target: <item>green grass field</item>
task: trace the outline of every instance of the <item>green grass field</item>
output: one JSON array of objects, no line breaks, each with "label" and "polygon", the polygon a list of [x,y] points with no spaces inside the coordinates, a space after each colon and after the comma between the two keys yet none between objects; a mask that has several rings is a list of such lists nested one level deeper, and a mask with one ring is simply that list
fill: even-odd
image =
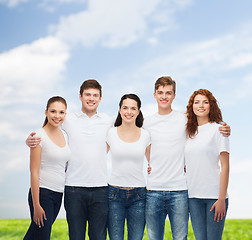
[{"label": "green grass field", "polygon": [[[252,240],[252,219],[246,220],[232,220],[228,219],[226,222],[223,236],[223,240]],[[31,221],[27,219],[18,220],[14,220],[0,219],[0,240],[21,240],[25,234],[28,227]],[[54,223],[53,227],[51,240],[68,240],[67,224],[65,219],[59,219]],[[169,223],[167,220],[166,224],[165,239],[172,239]],[[189,222],[188,240],[192,240],[195,239],[193,233],[192,228]],[[143,240],[147,240],[148,239],[146,231],[144,235]],[[86,237],[87,240],[90,238]]]}]

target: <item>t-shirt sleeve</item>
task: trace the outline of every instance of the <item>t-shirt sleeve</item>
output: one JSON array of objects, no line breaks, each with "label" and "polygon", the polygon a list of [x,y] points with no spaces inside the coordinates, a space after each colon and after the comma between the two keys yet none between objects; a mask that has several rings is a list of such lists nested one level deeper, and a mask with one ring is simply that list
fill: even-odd
[{"label": "t-shirt sleeve", "polygon": [[146,130],[144,130],[144,134],[145,138],[144,136],[145,142],[145,146],[147,147],[151,144],[151,140],[149,132]]},{"label": "t-shirt sleeve", "polygon": [[114,128],[110,128],[107,134],[106,141],[109,146],[111,145],[112,135]]},{"label": "t-shirt sleeve", "polygon": [[35,131],[37,133],[33,136],[36,137],[40,137],[41,139],[40,143],[39,144],[41,147],[42,149],[44,140],[43,137],[43,132],[41,132],[45,130],[41,129],[43,128],[39,129]]},{"label": "t-shirt sleeve", "polygon": [[228,152],[229,154],[230,150],[229,137],[225,137],[220,133],[218,127],[217,129],[217,135],[218,147],[219,153],[224,152]]}]

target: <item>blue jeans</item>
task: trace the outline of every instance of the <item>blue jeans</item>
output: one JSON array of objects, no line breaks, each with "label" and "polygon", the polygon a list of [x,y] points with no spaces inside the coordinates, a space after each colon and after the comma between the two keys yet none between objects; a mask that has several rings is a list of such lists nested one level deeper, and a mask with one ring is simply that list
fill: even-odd
[{"label": "blue jeans", "polygon": [[108,206],[107,191],[107,187],[81,187],[65,186],[65,193],[64,204],[66,212],[66,216],[68,224],[69,236],[69,240],[84,240],[86,232],[86,224],[88,221],[88,234],[90,240],[105,240],[107,235],[107,228]]},{"label": "blue jeans", "polygon": [[29,191],[28,197],[28,201],[30,209],[31,223],[27,232],[24,238],[24,240],[49,240],[50,238],[52,225],[54,222],[59,212],[62,200],[63,193],[55,192],[51,190],[44,188],[40,188],[39,197],[40,204],[43,209],[44,209],[46,216],[47,220],[44,220],[44,226],[40,228],[37,226],[33,220],[34,211],[32,198],[31,189]]},{"label": "blue jeans", "polygon": [[[210,210],[212,206],[217,200],[218,199],[205,199],[193,198],[189,198],[189,207],[190,215],[194,233],[196,240],[221,240],[224,227],[225,219],[225,217],[221,220],[219,222],[215,221],[214,220],[215,211],[210,212]],[[226,199],[226,210],[227,212],[228,204],[228,199]]]},{"label": "blue jeans", "polygon": [[145,225],[145,213],[146,191],[146,187],[135,188],[131,190],[125,190],[111,186],[109,186],[108,190],[109,208],[108,229],[110,240],[124,240],[124,233],[125,219],[127,219],[128,240],[141,240],[143,237]]},{"label": "blue jeans", "polygon": [[188,194],[187,190],[179,191],[156,191],[148,190],[146,200],[146,218],[147,230],[148,236],[150,240],[163,240],[164,236],[165,222],[167,214],[170,220],[172,235],[174,240],[182,240],[187,239],[188,229],[189,210],[188,207]]}]

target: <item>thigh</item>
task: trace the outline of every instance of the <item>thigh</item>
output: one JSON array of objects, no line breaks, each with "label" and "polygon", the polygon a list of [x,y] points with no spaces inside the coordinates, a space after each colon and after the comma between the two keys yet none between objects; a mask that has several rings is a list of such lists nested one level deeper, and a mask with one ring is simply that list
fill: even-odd
[{"label": "thigh", "polygon": [[121,195],[119,193],[118,189],[115,188],[109,185],[108,190],[108,201],[109,206],[108,221],[108,228],[109,236],[110,240],[123,240],[124,238],[124,230],[126,215],[126,209],[125,198]]},{"label": "thigh", "polygon": [[200,239],[205,240],[207,239],[206,220],[206,211],[207,213],[206,205],[205,201],[203,199],[195,198],[189,198],[189,208],[190,216],[194,233],[196,239]]},{"label": "thigh", "polygon": [[[210,212],[210,209],[217,199],[208,199],[207,202],[207,215],[206,219],[207,235],[207,239],[210,240],[221,240],[224,228],[225,221],[225,217],[221,220],[219,222],[215,221],[214,220],[215,211]],[[226,199],[226,211],[227,213],[228,203],[228,199]]]},{"label": "thigh", "polygon": [[107,231],[108,209],[108,194],[107,187],[95,187],[91,189],[88,207],[88,226],[89,236],[90,240],[105,240],[107,235]]},{"label": "thigh", "polygon": [[64,201],[64,205],[66,212],[66,216],[68,224],[69,236],[70,240],[81,240],[85,239],[86,228],[87,214],[87,198],[86,200],[87,193],[85,188],[66,186],[65,189]]},{"label": "thigh", "polygon": [[145,215],[146,195],[146,190],[145,188],[141,188],[136,190],[138,191],[131,197],[129,205],[127,209],[127,224],[128,236],[128,240],[141,240],[143,237],[145,225]]},{"label": "thigh", "polygon": [[167,204],[167,210],[171,226],[172,234],[174,240],[179,239],[179,240],[186,239],[187,239],[188,229],[189,210],[188,203],[188,193],[185,189],[184,191],[173,191],[169,192],[168,196],[169,196]]},{"label": "thigh", "polygon": [[34,212],[32,197],[31,192],[29,194],[29,205],[31,213],[31,223],[29,228],[26,234],[24,239],[49,240],[51,235],[51,231],[52,225],[54,221],[54,205],[53,192],[50,190],[42,188],[40,188],[39,197],[40,204],[43,209],[45,212],[46,216],[46,220],[44,220],[44,224],[45,225],[40,228],[37,226],[33,220],[33,216]]},{"label": "thigh", "polygon": [[162,191],[147,191],[146,196],[146,218],[147,230],[148,236],[150,240],[162,240],[164,236],[164,232],[166,215],[167,215],[164,206],[163,196]]}]

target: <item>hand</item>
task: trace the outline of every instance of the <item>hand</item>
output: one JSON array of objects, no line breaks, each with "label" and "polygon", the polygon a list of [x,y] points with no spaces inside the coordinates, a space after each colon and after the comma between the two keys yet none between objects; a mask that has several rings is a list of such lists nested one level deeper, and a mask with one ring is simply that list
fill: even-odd
[{"label": "hand", "polygon": [[152,169],[152,168],[148,162],[148,164],[147,173],[150,174]]},{"label": "hand", "polygon": [[228,124],[224,122],[219,128],[220,133],[225,137],[229,137],[231,133],[231,129],[229,125],[226,125]]},{"label": "hand", "polygon": [[46,219],[46,215],[43,208],[39,205],[35,207],[34,206],[34,211],[33,222],[34,220],[35,224],[39,226],[40,229],[42,225],[43,227],[44,225],[44,220],[48,220]]},{"label": "hand", "polygon": [[210,210],[210,212],[214,210],[212,209],[215,209],[214,221],[216,221],[216,219],[218,223],[220,219],[221,220],[222,220],[226,213],[225,199],[218,199],[212,206]]},{"label": "hand", "polygon": [[26,140],[26,145],[31,148],[35,148],[41,141],[41,138],[39,137],[35,137],[33,136],[37,133],[33,132],[28,136],[28,138]]}]

